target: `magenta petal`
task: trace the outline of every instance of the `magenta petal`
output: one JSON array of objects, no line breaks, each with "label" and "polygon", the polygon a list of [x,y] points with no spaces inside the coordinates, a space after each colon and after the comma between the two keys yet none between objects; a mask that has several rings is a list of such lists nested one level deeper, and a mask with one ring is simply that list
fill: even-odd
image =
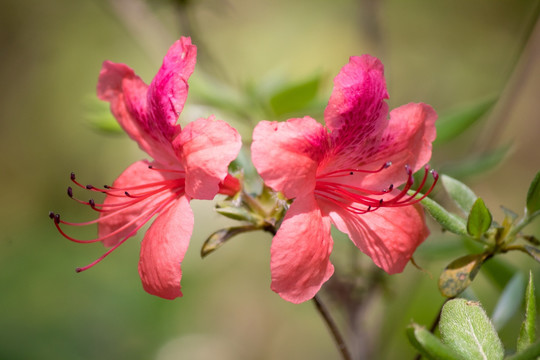
[{"label": "magenta petal", "polygon": [[192,45],[190,38],[183,37],[172,45],[165,56],[161,67],[150,85],[148,93],[149,110],[154,121],[153,126],[166,137],[171,138],[175,132],[175,125],[180,114],[184,106],[188,92],[188,80],[194,70],[197,50],[195,45]]},{"label": "magenta petal", "polygon": [[[392,161],[392,166],[376,174],[366,177],[361,185],[369,188],[377,185],[385,187],[391,184],[397,186],[405,181],[407,176],[403,166],[408,165],[415,172],[426,164],[432,156],[432,144],[436,136],[435,122],[437,118],[436,112],[428,105],[421,103],[409,103],[393,110],[390,114],[390,120],[388,126],[385,130],[375,156],[371,160],[373,167]],[[384,179],[385,183],[381,185],[381,179]]]},{"label": "magenta petal", "polygon": [[190,198],[201,199],[212,199],[218,192],[220,183],[228,175],[228,166],[237,156],[241,147],[241,138],[236,130],[223,121],[210,119],[199,119],[188,124],[174,141],[174,145],[184,162],[186,174],[186,193]]},{"label": "magenta petal", "polygon": [[333,273],[334,268],[329,259],[333,244],[330,234],[330,221],[329,217],[323,217],[312,195],[307,196],[296,199],[287,212],[283,222],[272,242],[271,249],[271,258],[272,290],[278,293],[283,299],[295,303],[300,303],[310,299],[318,292],[324,282],[328,280]]},{"label": "magenta petal", "polygon": [[386,123],[387,108],[384,101],[388,96],[384,75],[383,65],[377,58],[367,55],[358,57],[354,56],[350,58],[349,63],[344,66],[334,80],[334,88],[324,113],[326,125],[332,132],[341,130],[345,131],[352,130],[364,137],[368,137],[372,134],[380,132]]},{"label": "magenta petal", "polygon": [[[122,211],[118,211],[115,216],[109,216],[110,212],[102,212],[98,226],[98,234],[100,238],[106,236],[133,221],[133,223],[123,230],[114,235],[103,240],[104,245],[108,247],[113,246],[127,236],[134,236],[137,228],[149,220],[148,216],[144,216],[145,212],[149,213],[157,204],[162,197],[154,197],[129,206]],[[146,161],[137,161],[128,167],[113,183],[113,187],[124,188],[163,180],[163,173],[148,169],[149,163]],[[116,206],[131,200],[128,198],[108,195],[105,199],[104,204],[104,208],[110,210],[114,210]]]},{"label": "magenta petal", "polygon": [[170,163],[174,161],[174,153],[169,140],[160,132],[155,131],[152,125],[152,120],[148,118],[147,103],[147,95],[148,87],[127,65],[105,61],[100,72],[97,88],[98,97],[102,100],[109,102],[112,113],[119,123],[129,136],[139,144],[140,148],[150,155],[151,157],[164,163]]},{"label": "magenta petal", "polygon": [[390,274],[402,272],[416,249],[429,235],[429,231],[426,227],[422,208],[418,205],[395,208],[382,208],[359,216],[348,212],[343,209],[333,206],[323,206],[323,211],[329,214],[335,226],[341,231],[347,234],[360,250],[372,258],[375,264]]},{"label": "magenta petal", "polygon": [[324,157],[329,145],[327,133],[323,126],[310,117],[291,119],[285,122],[276,122],[260,121],[253,131],[252,156],[253,164],[267,185],[278,191],[282,192],[290,199],[314,190],[315,184],[315,179],[317,167]]},{"label": "magenta petal", "polygon": [[181,264],[188,247],[194,224],[193,214],[186,196],[182,196],[166,211],[157,218],[146,233],[141,245],[141,250],[139,266],[139,272],[144,289],[149,293],[165,299],[173,299],[182,296],[180,281],[182,275]]}]

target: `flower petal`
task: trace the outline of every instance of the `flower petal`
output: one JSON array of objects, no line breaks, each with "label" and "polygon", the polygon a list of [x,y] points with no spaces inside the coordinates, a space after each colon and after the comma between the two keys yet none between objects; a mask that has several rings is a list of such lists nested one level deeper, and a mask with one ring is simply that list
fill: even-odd
[{"label": "flower petal", "polygon": [[283,192],[288,199],[294,198],[304,193],[312,192],[315,186],[316,171],[319,163],[324,157],[329,145],[328,140],[328,135],[325,128],[310,117],[291,119],[285,122],[276,122],[260,121],[253,131],[252,156],[253,164],[267,185],[278,191]]},{"label": "flower petal", "polygon": [[426,226],[422,208],[418,205],[402,207],[384,208],[358,216],[339,207],[328,205],[322,205],[323,212],[329,214],[335,226],[341,231],[347,234],[359,249],[371,258],[375,264],[390,274],[401,273],[416,249],[429,235],[429,231]]},{"label": "flower petal", "polygon": [[194,224],[193,214],[187,196],[181,196],[166,212],[160,214],[146,233],[141,245],[141,250],[139,266],[139,272],[144,289],[149,293],[167,299],[173,299],[182,296],[180,281],[182,275],[181,264],[188,247]]},{"label": "flower petal", "polygon": [[176,132],[175,125],[180,114],[184,106],[188,93],[188,80],[194,70],[197,50],[195,45],[192,45],[190,38],[183,37],[172,45],[165,56],[161,67],[149,87],[148,94],[149,111],[153,120],[151,124],[156,130],[160,132],[167,138],[172,139]]},{"label": "flower petal", "polygon": [[308,195],[295,200],[287,212],[283,222],[272,242],[271,251],[271,258],[272,290],[278,293],[283,299],[295,303],[300,303],[310,299],[318,292],[321,287],[333,274],[334,268],[329,259],[333,244],[330,234],[330,221],[329,217],[323,217],[312,195]]},{"label": "flower petal", "polygon": [[333,161],[337,167],[357,166],[374,154],[376,144],[387,123],[388,107],[384,100],[388,98],[384,76],[383,65],[377,58],[367,55],[359,57],[351,57],[349,63],[343,67],[334,80],[334,88],[324,115],[327,128],[332,132],[331,136],[335,147],[334,152],[338,156]]},{"label": "flower petal", "polygon": [[[114,245],[127,236],[132,236],[136,234],[136,229],[145,223],[151,216],[151,210],[156,207],[163,196],[167,197],[169,193],[163,195],[139,202],[127,207],[123,210],[118,210],[114,216],[110,216],[111,212],[102,212],[98,226],[98,236],[101,238],[117,230],[131,222],[134,222],[123,230],[112,236],[106,238],[103,242],[105,246],[109,247]],[[129,166],[113,183],[113,187],[120,188],[126,188],[143,184],[158,182],[164,180],[165,173],[148,169],[149,162],[145,161],[138,161]],[[112,211],[119,208],[122,203],[135,200],[124,197],[108,195],[105,199],[104,204],[104,209],[109,209]]]},{"label": "flower petal", "polygon": [[[407,177],[404,166],[409,165],[414,172],[423,167],[431,159],[432,149],[432,144],[436,136],[435,122],[438,116],[431,106],[421,103],[409,103],[393,110],[390,114],[390,121],[384,132],[376,152],[376,156],[371,157],[371,162],[375,168],[391,160],[392,166],[378,173],[366,176],[361,185],[369,188],[377,185],[385,187],[391,184],[397,186],[405,181]],[[383,177],[385,184],[380,184]]]},{"label": "flower petal", "polygon": [[147,105],[147,94],[148,86],[135,74],[133,70],[126,65],[105,61],[100,72],[97,88],[97,93],[99,98],[110,103],[111,111],[121,126],[131,138],[137,142],[142,150],[143,150],[155,159],[165,163],[169,163],[174,160],[174,153],[168,139],[164,138],[161,132],[154,131],[148,118]]},{"label": "flower petal", "polygon": [[218,192],[220,183],[228,175],[228,166],[237,156],[241,147],[241,138],[237,131],[225,122],[211,117],[207,119],[199,119],[188,124],[174,141],[174,145],[184,162],[186,174],[186,192],[190,198],[203,199],[212,199]]}]

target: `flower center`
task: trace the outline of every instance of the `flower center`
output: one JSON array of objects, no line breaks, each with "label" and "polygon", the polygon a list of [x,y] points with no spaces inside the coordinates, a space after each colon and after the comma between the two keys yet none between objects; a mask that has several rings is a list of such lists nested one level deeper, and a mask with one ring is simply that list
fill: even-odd
[{"label": "flower center", "polygon": [[[331,202],[355,214],[363,214],[374,211],[382,207],[397,207],[413,205],[425,198],[433,189],[439,178],[438,173],[434,170],[430,170],[429,165],[425,165],[423,179],[413,194],[408,194],[414,183],[414,178],[411,168],[406,164],[405,171],[407,175],[407,180],[401,189],[394,189],[394,185],[390,184],[380,190],[376,190],[364,188],[341,182],[348,177],[357,174],[373,174],[382,172],[386,169],[391,166],[391,162],[387,162],[379,168],[375,170],[350,169],[342,169],[329,172],[318,175],[315,190],[315,195],[321,198]],[[430,174],[433,176],[433,182],[427,191],[419,197],[417,196],[426,184]]]},{"label": "flower center", "polygon": [[[164,180],[125,187],[117,187],[105,185],[101,188],[90,185],[83,185],[77,181],[74,173],[71,174],[71,180],[76,186],[92,192],[102,193],[112,200],[96,203],[93,198],[86,201],[78,199],[73,196],[73,190],[71,186],[66,189],[69,197],[78,202],[89,207],[100,214],[98,218],[87,222],[75,223],[62,220],[59,213],[50,212],[49,216],[53,221],[60,234],[69,240],[78,243],[94,243],[117,237],[121,238],[111,248],[95,261],[86,266],[77,268],[77,272],[87,270],[100,262],[133,235],[155,215],[167,209],[171,203],[184,193],[185,185],[185,172],[180,170],[159,169],[149,166],[150,170],[173,174]],[[70,236],[64,232],[62,225],[71,226],[83,226],[102,223],[115,217],[122,219],[127,219],[121,226],[106,234],[90,240],[81,240]]]}]

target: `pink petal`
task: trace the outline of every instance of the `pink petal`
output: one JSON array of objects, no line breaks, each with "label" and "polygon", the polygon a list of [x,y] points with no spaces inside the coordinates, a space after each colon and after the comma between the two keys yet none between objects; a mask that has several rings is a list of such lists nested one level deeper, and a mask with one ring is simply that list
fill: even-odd
[{"label": "pink petal", "polygon": [[323,126],[310,117],[291,119],[285,122],[276,122],[260,121],[253,131],[252,156],[253,164],[267,185],[278,191],[283,192],[288,199],[294,198],[304,193],[312,192],[315,186],[315,175],[319,163],[324,157],[329,145],[327,133]]},{"label": "pink petal", "polygon": [[334,88],[327,107],[324,114],[327,127],[332,133],[332,137],[335,149],[335,153],[340,155],[332,161],[337,162],[336,166],[343,167],[358,165],[374,154],[375,150],[373,146],[378,140],[387,123],[388,107],[384,100],[388,98],[383,70],[383,66],[377,58],[367,55],[359,57],[351,57],[349,63],[343,67],[334,80]]},{"label": "pink petal", "polygon": [[241,147],[241,138],[237,131],[222,120],[214,120],[212,116],[208,119],[199,119],[188,124],[175,140],[174,144],[184,163],[186,174],[186,194],[192,198],[201,199],[211,199],[219,192],[219,184],[228,175],[228,166],[237,156]]},{"label": "pink petal", "polygon": [[323,217],[312,195],[308,195],[295,200],[288,211],[280,228],[272,242],[271,251],[271,258],[272,290],[278,293],[283,299],[295,303],[300,303],[310,299],[318,292],[324,282],[328,280],[333,273],[334,268],[329,259],[333,244],[330,234],[330,221],[329,217]]},{"label": "pink petal", "polygon": [[[422,103],[409,103],[393,110],[390,114],[390,121],[383,134],[375,156],[370,160],[374,168],[388,161],[392,161],[392,166],[376,174],[367,176],[361,185],[367,187],[379,186],[384,188],[390,184],[397,186],[405,181],[407,177],[404,166],[409,165],[414,172],[422,167],[430,160],[432,151],[432,143],[435,139],[436,135],[435,122],[438,116],[430,106]],[[380,183],[383,178],[385,183]]]},{"label": "pink petal", "polygon": [[168,139],[164,138],[162,133],[154,131],[148,118],[147,103],[147,94],[148,86],[135,74],[133,70],[126,65],[105,61],[100,72],[97,88],[98,97],[102,100],[110,102],[111,111],[119,123],[129,136],[139,144],[140,148],[155,159],[165,163],[169,163],[174,160],[174,153],[172,148]]},{"label": "pink petal", "polygon": [[182,196],[165,212],[158,217],[146,233],[141,246],[141,252],[139,266],[139,272],[144,289],[149,293],[167,299],[173,299],[182,296],[180,281],[182,275],[181,264],[188,247],[194,224],[193,214],[187,197]]},{"label": "pink petal", "polygon": [[341,231],[348,234],[350,238],[360,250],[372,258],[375,264],[390,274],[402,272],[416,249],[427,237],[429,233],[424,221],[424,214],[422,208],[418,205],[395,208],[381,208],[375,211],[358,216],[338,207],[330,205],[322,205],[324,213],[328,213],[336,227]]},{"label": "pink petal", "polygon": [[[145,200],[130,206],[119,212],[115,216],[109,217],[109,212],[102,212],[100,216],[100,221],[98,227],[98,233],[99,237],[103,237],[117,230],[132,221],[135,221],[125,229],[111,237],[106,238],[103,242],[105,246],[109,247],[114,245],[127,236],[131,236],[135,235],[135,230],[149,219],[143,214],[156,206],[160,199],[159,197]],[[130,187],[164,180],[164,173],[157,171],[153,171],[148,168],[150,162],[144,161],[138,161],[129,166],[113,183],[113,187],[122,188]],[[110,205],[117,205],[131,200],[125,197],[107,196],[104,202],[106,209],[115,209]]]},{"label": "pink petal", "polygon": [[184,106],[188,93],[188,80],[194,69],[196,61],[196,55],[197,51],[196,46],[191,44],[191,39],[183,37],[172,45],[165,56],[161,67],[150,85],[148,93],[148,100],[150,107],[151,116],[153,120],[152,125],[155,129],[163,134],[170,139],[175,135],[175,125],[180,114]]}]

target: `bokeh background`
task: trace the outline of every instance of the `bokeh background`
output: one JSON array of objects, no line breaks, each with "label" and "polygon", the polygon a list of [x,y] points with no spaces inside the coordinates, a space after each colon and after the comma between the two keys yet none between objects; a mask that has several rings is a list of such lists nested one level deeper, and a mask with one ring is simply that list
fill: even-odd
[{"label": "bokeh background", "polygon": [[[51,209],[73,220],[87,219],[91,214],[65,196],[71,170],[85,183],[108,184],[129,164],[145,155],[127,137],[97,131],[90,120],[95,112],[95,87],[102,60],[128,63],[149,83],[168,47],[181,35],[191,35],[200,52],[194,78],[206,73],[242,93],[279,79],[294,82],[321,73],[320,100],[328,99],[334,77],[350,56],[368,53],[380,57],[385,65],[391,108],[413,101],[430,103],[440,114],[494,96],[502,96],[491,113],[457,139],[435,150],[433,165],[444,167],[467,159],[470,155],[513,145],[503,162],[486,172],[463,179],[484,199],[497,218],[502,219],[501,204],[521,214],[528,185],[540,167],[538,99],[540,92],[540,30],[534,27],[539,1],[485,0],[472,1],[325,0],[239,0],[157,1],[126,0],[74,1],[4,0],[0,1],[0,149],[3,159],[0,180],[0,359],[332,359],[339,355],[312,303],[297,305],[286,303],[270,290],[269,257],[270,236],[261,233],[239,236],[203,261],[198,252],[208,234],[231,223],[217,216],[211,202],[194,202],[196,228],[184,263],[183,298],[169,302],[144,293],[137,272],[140,236],[132,239],[95,268],[79,275],[73,270],[98,258],[105,250],[99,245],[76,245],[60,237],[47,215]],[[434,235],[420,248],[416,261],[428,271],[422,272],[411,266],[388,280],[389,291],[372,306],[373,334],[380,359],[414,358],[415,353],[403,333],[410,319],[429,326],[444,298],[437,292],[437,277],[444,265],[459,255],[454,247],[446,252],[444,244],[457,242],[452,236],[438,234],[434,226]],[[490,314],[500,292],[481,275],[472,287]],[[185,123],[210,110],[192,94],[180,121]],[[513,349],[520,316],[500,331],[506,346]],[[510,254],[504,259],[523,270],[538,266],[523,254]],[[253,123],[219,114],[240,129],[248,141]],[[94,229],[81,230],[80,237],[91,237]],[[347,241],[336,236],[337,248]],[[339,323],[344,324],[338,309],[334,309]],[[538,235],[538,225],[528,228]]]}]

